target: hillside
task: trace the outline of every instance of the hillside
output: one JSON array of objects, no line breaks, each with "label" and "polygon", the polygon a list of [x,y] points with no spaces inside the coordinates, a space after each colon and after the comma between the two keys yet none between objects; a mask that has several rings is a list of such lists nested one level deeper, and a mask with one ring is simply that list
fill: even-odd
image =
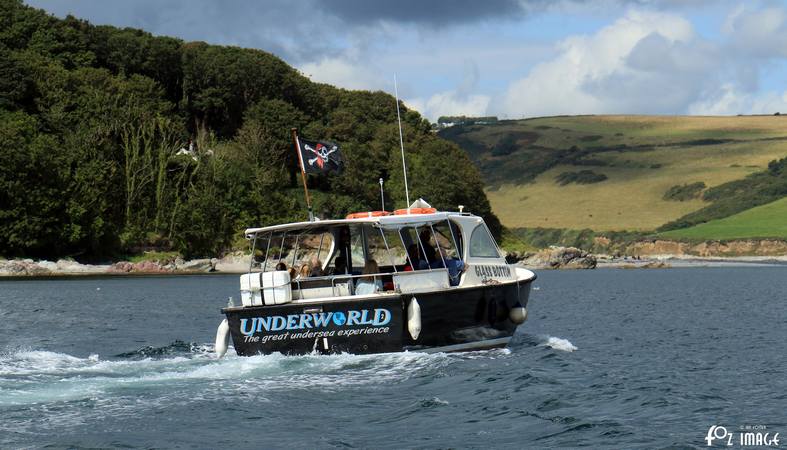
[{"label": "hillside", "polygon": [[751,239],[773,237],[787,240],[787,198],[783,198],[774,202],[752,208],[725,218],[713,220],[690,227],[659,233],[660,237],[671,239],[716,240]]},{"label": "hillside", "polygon": [[[379,209],[378,178],[386,179],[386,206],[405,207],[394,97],[382,92],[350,91],[312,82],[281,60],[265,51],[211,45],[152,35],[141,30],[94,25],[72,17],[61,20],[14,0],[0,0],[0,256],[54,257],[69,256],[87,260],[133,254],[146,250],[175,251],[188,257],[213,256],[244,245],[243,228],[306,218],[290,128],[297,127],[306,138],[332,140],[340,144],[346,163],[345,174],[329,178],[309,177],[315,212],[322,217],[341,217],[350,211]],[[485,196],[479,173],[462,149],[430,133],[430,124],[417,113],[404,109],[403,120],[411,198],[422,197],[438,208],[453,209],[459,204],[486,218],[494,232],[501,231]],[[196,143],[193,154],[178,155],[179,150],[189,148],[189,141]]]},{"label": "hillside", "polygon": [[443,129],[440,135],[459,144],[479,166],[486,183],[486,191],[493,209],[506,227],[573,229],[652,231],[670,222],[686,226],[731,214],[787,195],[782,186],[775,190],[769,186],[746,198],[738,196],[734,205],[726,204],[722,211],[684,223],[682,218],[715,204],[721,198],[706,195],[750,176],[767,172],[770,162],[787,156],[787,117],[775,116],[701,117],[615,116],[574,116],[541,118]]}]

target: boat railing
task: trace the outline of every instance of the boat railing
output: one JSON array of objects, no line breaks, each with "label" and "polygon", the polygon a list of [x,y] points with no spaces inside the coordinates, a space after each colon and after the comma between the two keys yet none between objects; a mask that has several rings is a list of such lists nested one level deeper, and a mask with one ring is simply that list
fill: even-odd
[{"label": "boat railing", "polygon": [[[416,278],[420,279],[426,276],[430,277],[445,278],[447,288],[449,275],[447,268],[430,268],[421,270],[411,271],[385,272],[370,274],[341,274],[315,277],[297,278],[291,281],[297,286],[297,290],[303,295],[302,283],[305,284],[309,282],[330,281],[331,295],[335,297],[355,295],[355,280],[366,278],[371,278],[375,282],[389,276],[393,277],[396,288],[399,283],[396,281],[404,278]],[[340,287],[336,285],[345,282],[347,285],[347,289],[348,293],[343,293]],[[431,285],[433,283],[426,283]]]}]

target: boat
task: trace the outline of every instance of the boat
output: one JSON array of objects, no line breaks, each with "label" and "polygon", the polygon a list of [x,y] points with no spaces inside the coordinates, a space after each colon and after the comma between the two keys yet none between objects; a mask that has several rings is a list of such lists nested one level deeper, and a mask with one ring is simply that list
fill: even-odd
[{"label": "boat", "polygon": [[348,353],[361,354],[411,351],[434,352],[464,351],[506,347],[517,329],[527,318],[529,293],[536,275],[529,270],[507,263],[482,217],[463,211],[437,211],[420,198],[408,208],[394,211],[373,211],[351,214],[342,219],[314,220],[244,230],[253,254],[248,272],[240,276],[241,302],[236,306],[232,300],[221,311],[226,316],[217,330],[215,351],[220,357],[226,353],[231,339],[235,352],[241,356],[277,353],[288,355]]}]

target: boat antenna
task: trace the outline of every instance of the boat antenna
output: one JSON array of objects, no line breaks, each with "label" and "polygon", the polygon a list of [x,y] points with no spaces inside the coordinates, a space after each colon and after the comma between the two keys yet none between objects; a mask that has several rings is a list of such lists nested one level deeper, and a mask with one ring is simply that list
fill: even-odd
[{"label": "boat antenna", "polygon": [[385,211],[384,189],[383,186],[384,180],[382,179],[384,178],[379,178],[380,190],[381,197],[382,211]]},{"label": "boat antenna", "polygon": [[399,132],[401,152],[402,158],[405,188],[406,196],[407,207],[409,211],[410,202],[409,197],[409,191],[407,179],[407,171],[405,159],[404,152],[403,138],[399,104],[398,91],[396,75],[395,73],[394,76],[395,94],[396,100],[396,106]]}]

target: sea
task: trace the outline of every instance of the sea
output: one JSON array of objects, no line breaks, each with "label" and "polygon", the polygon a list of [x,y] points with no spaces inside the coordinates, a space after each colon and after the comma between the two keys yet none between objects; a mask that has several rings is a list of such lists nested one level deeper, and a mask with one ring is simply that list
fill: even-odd
[{"label": "sea", "polygon": [[213,356],[213,340],[229,296],[238,297],[238,275],[224,275],[0,280],[0,449],[27,448],[238,448],[269,449],[316,448],[533,449],[556,448],[707,448],[709,443],[719,448],[752,448],[720,438],[747,430],[782,435],[779,447],[787,447],[787,266],[755,266],[635,270],[539,271],[531,296],[528,318],[506,349],[462,353],[237,357],[231,348],[223,360]]}]

